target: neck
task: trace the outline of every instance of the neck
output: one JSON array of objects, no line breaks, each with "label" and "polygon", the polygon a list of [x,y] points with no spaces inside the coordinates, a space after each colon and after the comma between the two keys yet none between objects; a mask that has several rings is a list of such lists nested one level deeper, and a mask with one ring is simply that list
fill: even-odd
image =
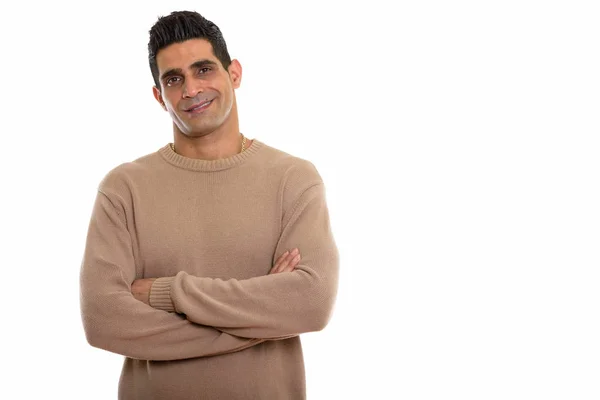
[{"label": "neck", "polygon": [[[174,136],[174,147],[176,152],[185,157],[204,160],[214,160],[227,158],[240,153],[242,149],[243,134],[239,133],[239,124],[237,118],[237,111],[233,109],[227,121],[214,131],[197,136],[191,136],[182,133],[174,122],[173,124]],[[250,140],[247,138],[243,149],[247,149],[251,144]]]},{"label": "neck", "polygon": [[[203,136],[191,138],[187,137],[177,140],[178,136],[175,136],[174,144],[174,148],[177,153],[185,157],[204,160],[214,160],[226,158],[241,153],[244,135],[239,132],[226,138],[219,137],[209,134]],[[251,141],[247,137],[244,144],[244,151],[250,146]]]}]

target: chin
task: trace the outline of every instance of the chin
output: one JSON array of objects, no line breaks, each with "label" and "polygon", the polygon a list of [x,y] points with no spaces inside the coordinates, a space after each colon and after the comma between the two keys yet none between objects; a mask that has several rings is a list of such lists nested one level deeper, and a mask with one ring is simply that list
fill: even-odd
[{"label": "chin", "polygon": [[192,128],[188,130],[186,136],[191,137],[199,137],[204,136],[211,133],[216,130],[214,129],[216,128],[201,127],[203,128],[195,127],[197,128]]}]

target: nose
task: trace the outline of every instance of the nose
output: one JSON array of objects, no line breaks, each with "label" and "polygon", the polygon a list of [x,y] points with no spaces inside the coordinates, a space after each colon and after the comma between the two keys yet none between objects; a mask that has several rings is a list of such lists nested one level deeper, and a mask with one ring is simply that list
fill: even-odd
[{"label": "nose", "polygon": [[203,91],[201,84],[202,83],[197,80],[191,79],[187,79],[185,83],[184,82],[183,93],[183,97],[186,98],[192,98]]}]

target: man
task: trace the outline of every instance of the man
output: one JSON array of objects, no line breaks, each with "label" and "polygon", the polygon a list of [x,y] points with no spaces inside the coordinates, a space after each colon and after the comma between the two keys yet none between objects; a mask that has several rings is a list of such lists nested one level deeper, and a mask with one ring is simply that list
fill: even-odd
[{"label": "man", "polygon": [[304,365],[299,334],[323,329],[330,319],[337,292],[339,255],[330,227],[323,180],[312,163],[276,149],[256,139],[248,140],[239,130],[235,90],[241,85],[242,69],[239,61],[230,59],[220,28],[195,12],[182,11],[160,18],[150,31],[149,60],[155,84],[154,97],[173,119],[174,141],[153,153],[115,167],[101,181],[93,208],[81,270],[81,312],[87,340],[93,346],[126,356],[119,384],[119,399],[302,399],[306,398]]}]

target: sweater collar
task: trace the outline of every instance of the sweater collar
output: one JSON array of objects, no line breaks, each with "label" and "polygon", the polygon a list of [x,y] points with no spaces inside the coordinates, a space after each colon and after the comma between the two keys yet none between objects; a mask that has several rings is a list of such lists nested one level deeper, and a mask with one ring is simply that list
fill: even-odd
[{"label": "sweater collar", "polygon": [[225,170],[242,164],[255,155],[264,145],[263,143],[256,139],[253,139],[252,145],[240,153],[225,158],[214,160],[204,160],[185,157],[174,152],[169,144],[166,145],[158,150],[158,153],[169,163],[177,167],[189,170],[198,171],[205,171],[207,172]]}]

